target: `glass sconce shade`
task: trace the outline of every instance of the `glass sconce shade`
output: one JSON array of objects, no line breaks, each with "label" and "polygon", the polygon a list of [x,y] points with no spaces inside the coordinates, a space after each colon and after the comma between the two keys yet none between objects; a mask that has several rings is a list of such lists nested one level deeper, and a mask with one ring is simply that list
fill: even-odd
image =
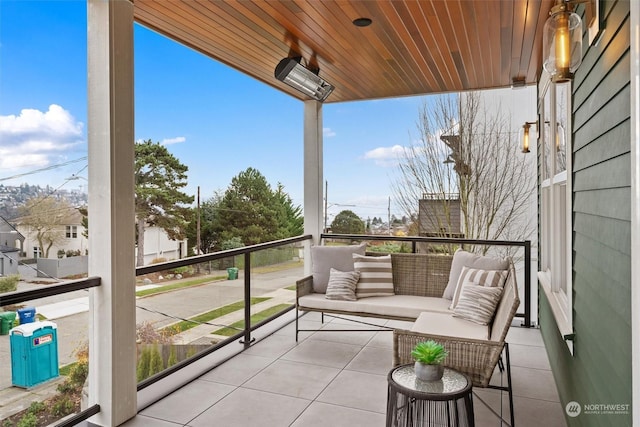
[{"label": "glass sconce shade", "polygon": [[576,14],[567,10],[565,3],[553,7],[551,16],[548,18],[544,26],[543,47],[544,60],[543,67],[551,76],[554,82],[561,82],[573,79],[573,74],[581,63],[582,59],[582,27],[580,17]]},{"label": "glass sconce shade", "polygon": [[522,142],[522,153],[530,153],[530,130],[533,124],[535,125],[537,133],[537,122],[526,122],[522,127],[522,129],[519,133],[520,139]]}]

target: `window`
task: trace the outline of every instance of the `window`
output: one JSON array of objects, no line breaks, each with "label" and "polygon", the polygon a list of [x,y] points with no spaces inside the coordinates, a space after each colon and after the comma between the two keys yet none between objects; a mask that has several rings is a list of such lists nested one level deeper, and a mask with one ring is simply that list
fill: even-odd
[{"label": "window", "polygon": [[34,246],[33,249],[33,257],[36,258],[36,259],[41,257],[41,252],[39,247],[38,246]]},{"label": "window", "polygon": [[548,298],[559,328],[570,348],[573,331],[572,314],[571,234],[572,227],[571,190],[571,83],[551,83],[547,78],[546,84],[540,83],[539,116],[542,123],[540,135],[540,171],[541,175],[540,202],[540,234],[541,270],[538,275],[541,284]]},{"label": "window", "polygon": [[66,226],[66,238],[76,238],[78,237],[77,232],[77,226]]}]

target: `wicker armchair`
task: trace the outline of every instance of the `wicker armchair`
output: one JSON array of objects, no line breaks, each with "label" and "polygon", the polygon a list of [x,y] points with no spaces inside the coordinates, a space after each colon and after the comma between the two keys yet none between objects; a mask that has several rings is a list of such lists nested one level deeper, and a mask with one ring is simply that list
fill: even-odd
[{"label": "wicker armchair", "polygon": [[[478,387],[498,389],[508,392],[511,418],[511,426],[514,426],[513,399],[508,344],[504,341],[519,304],[519,301],[514,269],[511,265],[509,276],[505,285],[505,292],[497,309],[490,331],[490,340],[480,340],[430,334],[404,330],[394,330],[394,366],[414,362],[411,352],[417,343],[423,341],[431,339],[444,345],[448,352],[444,365],[464,373],[470,377],[474,386]],[[489,381],[498,363],[501,373],[506,363],[507,386],[490,385]],[[502,363],[501,355],[504,349],[505,356],[505,364]]]}]

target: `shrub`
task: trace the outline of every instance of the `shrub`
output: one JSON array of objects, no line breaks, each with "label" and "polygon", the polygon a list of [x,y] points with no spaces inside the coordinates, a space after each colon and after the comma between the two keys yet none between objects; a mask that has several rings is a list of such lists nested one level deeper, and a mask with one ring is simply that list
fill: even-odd
[{"label": "shrub", "polygon": [[170,352],[167,364],[167,367],[170,367],[174,365],[178,362],[177,358],[176,349],[174,345],[173,344],[170,348]]},{"label": "shrub", "polygon": [[166,328],[160,330],[156,330],[151,323],[147,321],[140,322],[136,326],[136,332],[137,342],[145,344],[152,344],[156,343],[163,344],[170,344],[174,341],[172,336],[175,332],[173,330]]},{"label": "shrub", "polygon": [[20,419],[17,424],[17,427],[37,427],[37,418],[34,414],[30,413],[28,413]]},{"label": "shrub", "polygon": [[72,257],[79,256],[81,255],[81,251],[79,250],[67,250],[65,254],[67,258],[68,257]]},{"label": "shrub", "polygon": [[60,259],[64,258],[65,254],[65,251],[62,249],[61,249],[57,251],[57,258]]},{"label": "shrub", "polygon": [[71,368],[69,374],[69,379],[72,384],[78,387],[83,387],[88,374],[89,354],[88,342],[83,342],[85,343],[80,344],[76,350],[75,349],[75,354],[77,361]]},{"label": "shrub", "polygon": [[0,277],[0,293],[11,292],[16,290],[19,279],[19,275],[15,274],[7,276],[3,277]]},{"label": "shrub", "polygon": [[151,351],[151,357],[149,369],[149,377],[163,371],[164,369],[164,363],[162,357],[158,349],[155,345]]},{"label": "shrub", "polygon": [[193,272],[192,268],[188,266],[182,266],[184,267],[180,267],[170,270],[173,274],[180,274],[184,276],[186,274],[192,274]]},{"label": "shrub", "polygon": [[42,402],[35,401],[33,402],[32,402],[28,409],[28,413],[36,414],[45,410],[46,409],[46,405]]},{"label": "shrub", "polygon": [[143,349],[139,359],[136,371],[137,381],[139,382],[149,377],[149,372],[151,357],[151,353],[149,348],[145,346],[145,348]]},{"label": "shrub", "polygon": [[74,404],[69,398],[63,397],[65,398],[61,398],[54,403],[52,409],[52,413],[56,416],[62,417],[68,415],[74,411]]}]

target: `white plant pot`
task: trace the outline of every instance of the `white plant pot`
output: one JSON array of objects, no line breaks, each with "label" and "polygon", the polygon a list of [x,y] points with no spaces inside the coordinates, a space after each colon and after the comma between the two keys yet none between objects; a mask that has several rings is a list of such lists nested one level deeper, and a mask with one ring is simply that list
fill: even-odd
[{"label": "white plant pot", "polygon": [[443,375],[444,371],[444,366],[440,364],[436,365],[432,365],[424,364],[420,362],[415,362],[414,368],[416,377],[423,381],[437,381],[441,379]]}]

